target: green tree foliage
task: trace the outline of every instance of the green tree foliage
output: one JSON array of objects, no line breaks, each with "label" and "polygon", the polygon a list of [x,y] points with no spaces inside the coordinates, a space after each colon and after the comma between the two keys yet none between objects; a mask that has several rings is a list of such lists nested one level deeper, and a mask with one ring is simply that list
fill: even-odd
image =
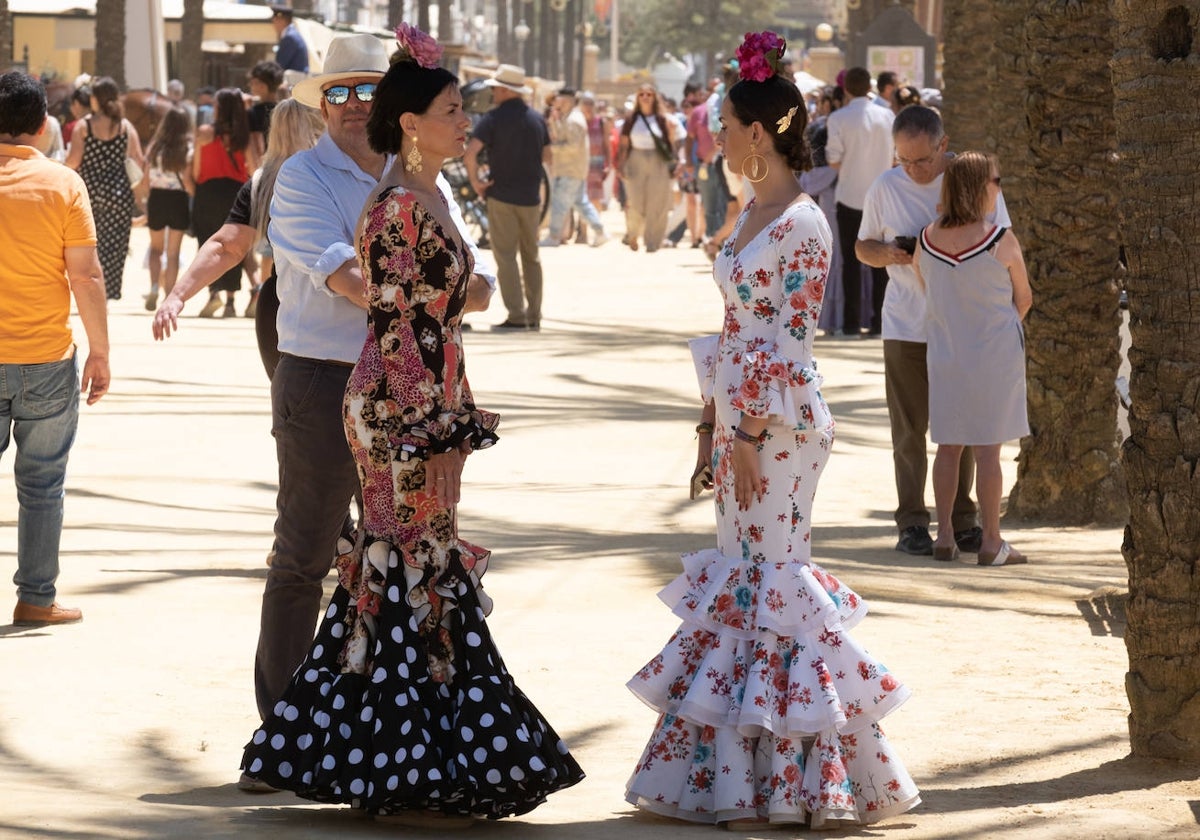
[{"label": "green tree foliage", "polygon": [[732,57],[745,32],[769,29],[777,25],[776,0],[664,0],[623,0],[620,13],[620,51],[622,60],[634,66],[646,66],[659,61],[665,51],[677,56],[693,53],[705,56],[710,63],[718,55]]}]

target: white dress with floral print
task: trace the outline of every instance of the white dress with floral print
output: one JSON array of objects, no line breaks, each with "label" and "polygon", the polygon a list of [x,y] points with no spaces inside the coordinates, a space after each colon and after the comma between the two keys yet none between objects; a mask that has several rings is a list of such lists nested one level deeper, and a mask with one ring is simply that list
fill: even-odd
[{"label": "white dress with floral print", "polygon": [[[831,821],[866,823],[908,810],[920,802],[917,789],[877,724],[908,697],[908,690],[846,632],[867,612],[859,596],[810,560],[810,515],[817,481],[829,454],[834,425],[821,394],[811,351],[829,267],[832,236],[821,210],[806,199],[792,205],[734,255],[733,248],[752,203],[744,211],[713,269],[726,304],[722,333],[692,342],[703,398],[716,400],[713,458],[718,547],[683,556],[684,572],[659,594],[683,621],[663,650],[630,680],[629,688],[661,715],[626,789],[628,802],[660,814],[704,823],[756,818],[819,827]],[[737,509],[731,463],[734,428],[743,413],[769,419],[760,449],[763,497],[744,512]]]}]

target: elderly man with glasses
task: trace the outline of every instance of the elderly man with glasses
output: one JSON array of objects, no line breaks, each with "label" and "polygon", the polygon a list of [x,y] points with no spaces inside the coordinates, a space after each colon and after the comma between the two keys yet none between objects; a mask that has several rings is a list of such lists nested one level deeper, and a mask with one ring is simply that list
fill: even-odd
[{"label": "elderly man with glasses", "polygon": [[[887,270],[889,277],[882,310],[882,329],[886,400],[889,414],[898,502],[894,517],[900,534],[895,550],[914,555],[933,555],[933,545],[928,528],[931,518],[925,502],[929,408],[928,376],[926,367],[925,294],[912,268],[915,240],[922,229],[937,218],[943,175],[950,157],[941,117],[933,109],[916,105],[901,110],[892,126],[897,166],[877,177],[867,190],[855,251],[861,263]],[[975,461],[967,449],[960,461],[957,492],[951,516],[957,547],[965,553],[977,553],[982,532],[976,523],[977,508],[970,496]],[[1004,227],[1012,226],[1001,195],[992,221]]]},{"label": "elderly man with glasses", "polygon": [[[293,90],[293,98],[320,111],[327,129],[314,147],[288,158],[279,171],[271,204],[269,235],[276,263],[279,300],[278,325],[280,360],[272,381],[272,433],[276,442],[279,474],[275,536],[263,599],[255,672],[255,692],[260,715],[265,719],[310,645],[323,594],[322,583],[331,568],[352,500],[360,493],[358,475],[343,433],[342,406],[345,387],[367,334],[367,303],[355,244],[357,223],[365,202],[392,161],[391,157],[371,150],[366,129],[377,84],[390,66],[385,45],[371,34],[340,36],[331,42],[322,73],[302,81]],[[475,250],[477,274],[468,288],[468,309],[486,309],[493,273]],[[440,175],[438,182],[457,225],[464,227],[448,184]],[[273,789],[244,774],[238,786],[243,790],[265,792]],[[470,235],[463,238],[474,249]]]}]

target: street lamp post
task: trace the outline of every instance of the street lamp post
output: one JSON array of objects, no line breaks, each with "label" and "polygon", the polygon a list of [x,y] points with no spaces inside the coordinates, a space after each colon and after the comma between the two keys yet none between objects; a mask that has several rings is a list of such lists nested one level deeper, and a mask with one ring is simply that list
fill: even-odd
[{"label": "street lamp post", "polygon": [[525,51],[525,45],[531,33],[531,30],[522,17],[513,30],[513,34],[516,39],[518,46],[519,63],[524,69],[526,60]]}]

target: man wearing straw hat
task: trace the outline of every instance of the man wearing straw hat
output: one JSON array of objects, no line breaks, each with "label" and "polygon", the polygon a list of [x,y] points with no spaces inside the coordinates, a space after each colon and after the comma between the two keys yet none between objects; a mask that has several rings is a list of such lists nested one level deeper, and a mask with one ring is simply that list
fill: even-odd
[{"label": "man wearing straw hat", "polygon": [[[280,303],[277,319],[280,361],[272,382],[272,433],[276,441],[279,473],[275,535],[264,594],[255,669],[255,694],[260,715],[265,719],[309,647],[323,596],[322,583],[332,564],[351,501],[359,491],[358,475],[343,434],[342,401],[347,381],[365,339],[367,327],[364,285],[355,246],[357,220],[369,195],[391,163],[391,157],[374,152],[368,144],[366,126],[377,84],[390,66],[385,44],[370,34],[338,36],[330,43],[323,72],[297,83],[291,95],[301,103],[320,110],[327,128],[314,147],[290,157],[279,170],[272,201],[269,234],[276,262]],[[486,309],[490,282],[475,250],[478,274],[468,288],[468,308]],[[460,228],[464,225],[447,183],[439,177],[439,185]],[[273,789],[244,774],[238,785],[242,790],[266,792]],[[473,239],[464,237],[474,251]]]},{"label": "man wearing straw hat", "polygon": [[[518,330],[538,330],[540,326],[543,278],[538,249],[538,230],[540,223],[540,191],[544,165],[550,162],[550,138],[547,126],[541,114],[529,107],[522,97],[533,92],[525,83],[524,69],[502,63],[485,83],[492,88],[495,107],[484,115],[476,127],[464,157],[471,183],[476,192],[486,199],[489,233],[503,302],[508,312],[508,318],[495,328]],[[480,178],[478,154],[486,148],[488,154],[489,180]],[[521,260],[520,271],[517,264],[518,252]]]}]

